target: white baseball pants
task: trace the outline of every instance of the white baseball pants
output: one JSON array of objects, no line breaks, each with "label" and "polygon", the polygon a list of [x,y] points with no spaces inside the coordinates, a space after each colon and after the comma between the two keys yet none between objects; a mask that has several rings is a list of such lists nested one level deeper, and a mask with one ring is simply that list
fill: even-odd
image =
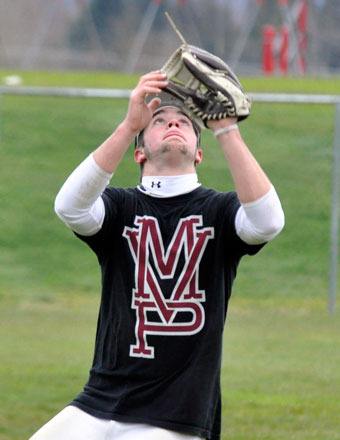
[{"label": "white baseball pants", "polygon": [[198,437],[174,432],[145,424],[120,422],[97,418],[73,406],[68,406],[38,430],[29,440],[203,440]]}]

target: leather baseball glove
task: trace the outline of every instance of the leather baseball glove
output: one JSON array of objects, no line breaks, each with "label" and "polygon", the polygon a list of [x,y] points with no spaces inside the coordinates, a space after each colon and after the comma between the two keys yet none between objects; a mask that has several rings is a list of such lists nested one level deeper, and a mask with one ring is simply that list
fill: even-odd
[{"label": "leather baseball glove", "polygon": [[183,102],[184,106],[195,118],[199,120],[201,127],[207,126],[207,122],[212,119],[217,120],[229,117],[235,117],[240,121],[246,118],[250,114],[251,103],[249,98],[244,92],[241,84],[237,77],[226,63],[218,57],[206,51],[191,45],[183,44],[171,55],[162,68],[167,75],[170,84],[164,90]]}]

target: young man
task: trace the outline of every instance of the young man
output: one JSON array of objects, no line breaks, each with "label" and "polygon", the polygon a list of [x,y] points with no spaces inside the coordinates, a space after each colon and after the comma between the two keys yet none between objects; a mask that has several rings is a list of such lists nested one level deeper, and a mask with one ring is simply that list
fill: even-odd
[{"label": "young man", "polygon": [[[256,254],[264,244],[276,236],[283,227],[284,217],[279,200],[271,183],[243,141],[235,120],[230,118],[209,123],[223,151],[234,181],[236,192],[222,193],[202,187],[197,181],[196,167],[202,160],[202,151],[199,145],[200,129],[179,102],[161,93],[167,82],[165,75],[157,71],[143,75],[131,95],[126,117],[109,138],[75,169],[58,194],[55,205],[56,213],[97,255],[102,271],[102,297],[97,330],[94,359],[88,382],[80,395],[33,436],[31,440],[126,440],[130,439],[177,440],[219,439],[221,418],[220,369],[223,330],[231,288],[239,261],[244,254]],[[107,188],[109,181],[132,141],[137,138],[134,160],[142,167],[142,177],[139,187],[131,189]],[[163,100],[157,99],[145,100],[159,93]]]}]

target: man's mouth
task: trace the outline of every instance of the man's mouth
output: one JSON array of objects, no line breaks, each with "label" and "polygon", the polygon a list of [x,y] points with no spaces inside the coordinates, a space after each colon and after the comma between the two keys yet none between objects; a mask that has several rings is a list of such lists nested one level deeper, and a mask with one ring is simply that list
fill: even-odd
[{"label": "man's mouth", "polygon": [[181,139],[181,140],[185,140],[185,139],[181,133],[173,131],[169,132],[165,135],[163,139],[165,140],[166,139],[170,137],[177,137]]}]

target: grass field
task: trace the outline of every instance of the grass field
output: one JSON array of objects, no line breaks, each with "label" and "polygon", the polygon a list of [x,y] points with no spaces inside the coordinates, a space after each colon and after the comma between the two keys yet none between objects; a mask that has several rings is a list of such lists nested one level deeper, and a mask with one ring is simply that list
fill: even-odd
[{"label": "grass field", "polygon": [[[231,303],[226,329],[222,380],[223,392],[223,440],[340,439],[340,327],[339,312],[330,317],[327,312],[331,177],[334,108],[326,106],[254,104],[252,117],[240,126],[245,139],[273,181],[281,197],[286,216],[285,231],[254,258],[245,258],[241,264]],[[95,256],[60,223],[53,212],[54,197],[69,172],[108,135],[125,113],[127,101],[1,96],[0,101],[0,147],[1,155],[0,196],[2,203],[0,214],[0,385],[1,395],[0,418],[0,440],[23,440],[73,398],[83,386],[91,363],[99,298],[99,273]],[[103,73],[82,74],[68,73],[24,72],[23,84],[34,85],[109,87],[133,87],[136,77]],[[321,93],[340,93],[340,79],[244,78],[243,83],[249,91]],[[209,133],[204,133],[203,140],[205,160],[198,170],[201,183],[224,191],[231,188],[231,180],[222,156]],[[129,151],[111,183],[118,186],[133,186],[140,175]],[[0,83],[4,76],[18,72],[0,72]]]}]

